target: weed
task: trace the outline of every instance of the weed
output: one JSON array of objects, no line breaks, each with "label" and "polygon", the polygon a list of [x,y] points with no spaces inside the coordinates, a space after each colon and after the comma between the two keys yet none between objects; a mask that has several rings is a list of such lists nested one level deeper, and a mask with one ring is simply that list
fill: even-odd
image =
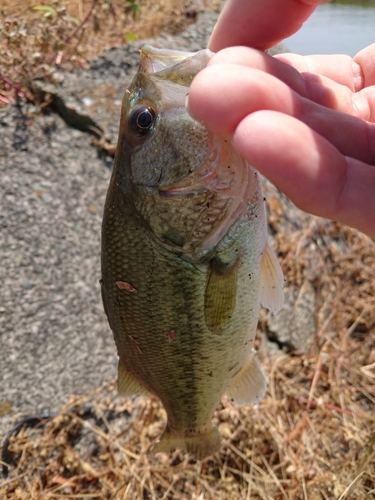
[{"label": "weed", "polygon": [[[44,78],[53,80],[53,75],[57,67],[66,70],[71,70],[77,67],[87,67],[90,59],[105,49],[122,43],[157,35],[162,31],[176,32],[182,29],[190,22],[185,13],[192,0],[183,0],[179,2],[172,0],[159,0],[156,9],[154,0],[81,0],[49,0],[45,3],[41,0],[2,0],[0,10],[0,104],[5,105],[19,98],[33,99],[27,84],[34,78]],[[216,0],[204,1],[204,7],[208,8],[210,3],[216,5]]]}]

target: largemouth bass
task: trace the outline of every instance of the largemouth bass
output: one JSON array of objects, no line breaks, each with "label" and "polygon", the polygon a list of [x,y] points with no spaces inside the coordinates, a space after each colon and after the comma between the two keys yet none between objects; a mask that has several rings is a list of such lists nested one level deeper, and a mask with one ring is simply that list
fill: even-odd
[{"label": "largemouth bass", "polygon": [[283,302],[283,276],[277,260],[267,243],[265,205],[257,172],[243,160],[226,140],[212,134],[201,124],[193,120],[186,111],[185,102],[189,86],[194,76],[205,66],[213,54],[207,50],[192,53],[158,49],[146,45],[141,48],[139,69],[124,97],[115,163],[105,205],[102,236],[102,292],[104,305],[117,347],[119,357],[118,388],[122,394],[153,394],[160,399],[167,413],[167,425],[154,452],[180,448],[200,459],[220,449],[220,434],[210,420],[224,392],[236,405],[260,401],[266,390],[266,379],[252,349],[257,324],[260,302],[276,314]]}]

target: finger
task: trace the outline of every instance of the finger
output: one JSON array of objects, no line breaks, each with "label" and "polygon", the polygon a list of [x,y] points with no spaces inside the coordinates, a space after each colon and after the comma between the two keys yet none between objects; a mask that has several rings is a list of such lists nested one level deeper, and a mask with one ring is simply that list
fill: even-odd
[{"label": "finger", "polygon": [[266,176],[300,208],[308,212],[345,223],[362,231],[370,236],[375,238],[375,168],[353,159],[344,156],[326,140],[303,123],[294,118],[272,111],[258,111],[241,121],[235,131],[232,142],[237,151],[251,164]]},{"label": "finger", "polygon": [[364,85],[364,81],[362,71],[360,65],[349,56],[345,55],[319,55],[303,56],[291,53],[274,55],[274,58],[295,68],[298,72],[303,74],[304,79],[307,80],[311,74],[317,74],[326,77],[339,84],[346,86],[353,92],[361,90]]},{"label": "finger", "polygon": [[[246,47],[229,47],[218,52],[209,62],[209,66],[221,64],[236,64],[261,70],[279,79],[301,95],[322,105],[368,119],[369,113],[360,103],[363,99],[363,95],[353,96],[353,92],[362,89],[362,73],[358,65],[348,56],[300,56],[296,54],[283,54],[278,57],[272,57],[258,50]],[[358,114],[359,109],[363,109],[363,116]],[[353,102],[353,99],[359,101],[359,104]]]},{"label": "finger", "polygon": [[323,0],[227,0],[227,1],[211,36],[208,47],[215,52],[227,46],[237,46],[241,45],[255,47],[263,50],[268,48],[299,30],[303,23]]},{"label": "finger", "polygon": [[[325,137],[344,154],[369,163],[375,162],[375,125],[345,113],[341,113],[324,107],[301,96],[279,80],[268,74],[255,69],[232,64],[212,66],[207,67],[195,77],[189,90],[188,110],[196,120],[203,122],[212,132],[230,138],[240,121],[248,115],[258,110],[265,109],[282,112],[295,117],[304,122],[321,135]],[[326,104],[330,98],[331,106],[343,106],[344,100],[340,94],[322,86],[322,98]]]},{"label": "finger", "polygon": [[[230,47],[218,52],[211,60],[209,65],[227,64],[235,64],[258,69],[279,79],[302,96],[322,105],[363,119],[371,122],[375,122],[375,90],[372,86],[363,88],[364,80],[362,70],[358,64],[354,63],[349,56],[311,56],[305,57],[294,54],[285,54],[280,57],[285,58],[286,64],[281,60],[254,49],[246,47]],[[364,62],[372,63],[372,51],[365,51]],[[367,81],[371,82],[371,73],[367,71]],[[375,73],[375,56],[374,59],[374,67],[372,71]]]},{"label": "finger", "polygon": [[292,64],[286,63],[261,51],[248,47],[241,46],[239,47],[229,47],[221,50],[213,56],[207,66],[213,66],[221,64],[235,64],[252,68],[258,69],[264,72],[272,75],[284,82],[291,88],[302,95],[305,95],[305,86],[304,81],[299,72],[294,68]]},{"label": "finger", "polygon": [[273,56],[278,60],[287,64],[295,68],[299,73],[315,73],[326,77],[338,83],[346,86],[355,93],[364,88],[375,85],[375,43],[360,51],[353,59],[345,55],[320,55],[302,56],[291,53],[280,54]]},{"label": "finger", "polygon": [[375,43],[360,51],[353,59],[354,62],[359,65],[362,75],[363,87],[375,86]]},{"label": "finger", "polygon": [[231,136],[240,121],[248,114],[261,109],[271,109],[290,114],[296,113],[296,94],[286,85],[272,76],[255,69],[233,64],[229,65],[210,66],[201,71],[194,79],[189,89],[189,97],[187,105],[189,113],[198,121],[202,122],[213,132],[226,137]]}]

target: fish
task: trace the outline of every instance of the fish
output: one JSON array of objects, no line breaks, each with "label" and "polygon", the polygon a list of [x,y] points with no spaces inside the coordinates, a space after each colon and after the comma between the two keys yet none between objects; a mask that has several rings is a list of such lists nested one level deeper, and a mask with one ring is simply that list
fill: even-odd
[{"label": "fish", "polygon": [[117,149],[103,214],[101,263],[102,267],[101,289],[104,307],[118,351],[118,391],[125,395],[152,395],[158,397],[166,410],[167,420],[165,428],[152,453],[181,449],[199,460],[220,451],[221,435],[212,421],[213,415],[224,393],[235,404],[242,405],[259,402],[266,392],[267,380],[253,349],[260,304],[276,314],[283,304],[283,274],[277,259],[267,242],[267,224],[265,206],[259,175],[236,151],[228,140],[212,133],[188,114],[185,103],[193,77],[206,66],[213,54],[207,49],[192,53],[142,45],[139,68],[123,98]]}]

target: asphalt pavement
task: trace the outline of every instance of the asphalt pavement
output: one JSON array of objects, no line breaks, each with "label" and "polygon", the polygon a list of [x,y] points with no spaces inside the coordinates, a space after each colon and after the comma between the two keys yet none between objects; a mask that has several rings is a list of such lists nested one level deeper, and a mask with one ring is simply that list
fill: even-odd
[{"label": "asphalt pavement", "polygon": [[[113,159],[92,143],[98,138],[88,132],[97,126],[102,132],[102,139],[116,145],[122,95],[137,68],[140,42],[113,49],[92,61],[90,69],[57,75],[53,83],[35,82],[56,100],[55,109],[42,111],[40,107],[23,102],[0,109],[0,229],[0,438],[22,414],[38,414],[58,411],[72,393],[84,393],[116,377],[117,355],[111,332],[104,314],[100,296],[100,237],[102,212]],[[185,50],[204,49],[218,13],[203,13],[187,31],[176,36],[164,35],[151,42],[156,45]]]}]

